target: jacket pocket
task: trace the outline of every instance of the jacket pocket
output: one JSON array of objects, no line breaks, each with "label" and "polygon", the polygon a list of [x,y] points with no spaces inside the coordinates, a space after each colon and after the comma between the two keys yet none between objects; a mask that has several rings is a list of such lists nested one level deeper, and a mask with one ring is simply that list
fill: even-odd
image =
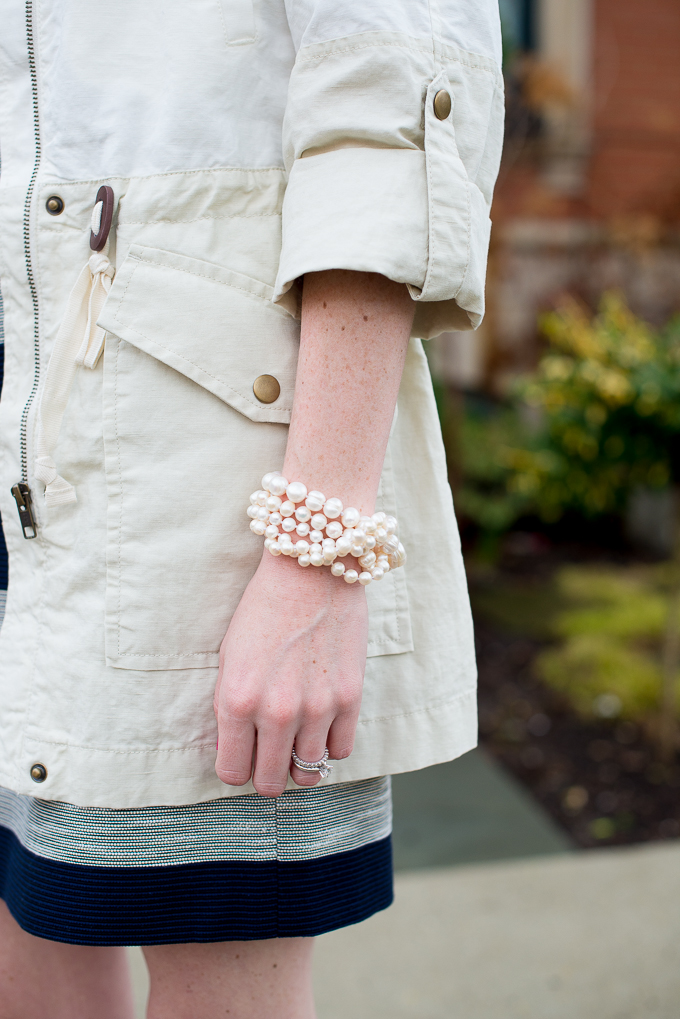
[{"label": "jacket pocket", "polygon": [[[108,501],[107,535],[106,656],[108,665],[123,669],[158,670],[214,667],[218,664],[219,646],[244,588],[260,561],[262,540],[250,532],[245,509],[263,474],[283,463],[294,390],[300,327],[293,315],[271,301],[273,287],[211,263],[152,248],[133,246],[118,272],[99,322],[107,332],[104,360],[104,438]],[[371,588],[370,655],[393,653],[411,648],[407,595],[401,569]],[[254,396],[253,383],[262,374],[273,375],[281,385],[278,398],[268,405]],[[385,497],[392,503],[390,470],[386,467],[382,483]]]}]

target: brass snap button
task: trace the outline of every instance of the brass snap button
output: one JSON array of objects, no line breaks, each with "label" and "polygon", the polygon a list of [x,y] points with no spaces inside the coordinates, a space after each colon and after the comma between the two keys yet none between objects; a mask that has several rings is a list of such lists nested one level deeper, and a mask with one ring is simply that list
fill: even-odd
[{"label": "brass snap button", "polygon": [[35,763],[30,770],[30,776],[35,783],[43,783],[47,777],[47,770],[43,764]]},{"label": "brass snap button", "polygon": [[64,203],[61,197],[55,195],[47,197],[46,204],[46,209],[48,213],[54,216],[60,215],[64,208]]},{"label": "brass snap button", "polygon": [[450,95],[447,90],[441,89],[434,95],[433,105],[435,116],[441,121],[447,119],[451,112],[452,104]]},{"label": "brass snap button", "polygon": [[253,384],[253,392],[258,401],[265,404],[270,404],[276,401],[280,395],[281,389],[280,384],[276,378],[270,375],[265,374],[258,377]]}]

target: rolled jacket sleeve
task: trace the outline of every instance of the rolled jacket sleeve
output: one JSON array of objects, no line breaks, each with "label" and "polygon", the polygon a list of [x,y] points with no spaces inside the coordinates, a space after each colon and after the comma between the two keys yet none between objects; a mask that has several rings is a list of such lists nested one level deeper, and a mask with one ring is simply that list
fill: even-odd
[{"label": "rolled jacket sleeve", "polygon": [[[287,13],[298,55],[291,75],[283,132],[284,156],[289,177],[283,204],[282,249],[274,299],[278,301],[305,272],[339,268],[380,273],[407,286],[417,304],[413,334],[426,338],[449,329],[476,328],[484,313],[484,283],[490,229],[489,210],[502,144],[503,100],[497,4],[486,0],[378,0],[370,5],[358,0],[287,0]],[[435,111],[435,95],[448,92],[452,111],[441,120]]]}]

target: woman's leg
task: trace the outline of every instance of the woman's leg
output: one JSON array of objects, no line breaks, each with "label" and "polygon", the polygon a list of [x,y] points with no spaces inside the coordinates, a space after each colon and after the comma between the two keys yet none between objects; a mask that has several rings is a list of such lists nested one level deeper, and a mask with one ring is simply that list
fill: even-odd
[{"label": "woman's leg", "polygon": [[125,948],[76,946],[39,938],[23,931],[12,917],[4,902],[0,900],[0,1018],[5,1019],[91,1019],[134,1019],[134,1007]]},{"label": "woman's leg", "polygon": [[313,938],[289,938],[267,940],[144,947],[144,952],[151,978],[151,986],[147,1019],[243,1019],[316,1019],[311,980]]}]

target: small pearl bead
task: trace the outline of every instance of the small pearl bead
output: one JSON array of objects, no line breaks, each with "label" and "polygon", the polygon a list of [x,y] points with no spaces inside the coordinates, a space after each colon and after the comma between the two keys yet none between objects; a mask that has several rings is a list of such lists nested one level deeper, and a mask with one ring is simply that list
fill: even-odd
[{"label": "small pearl bead", "polygon": [[250,504],[247,509],[247,515],[252,519],[257,518],[257,514],[258,506]]},{"label": "small pearl bead", "polygon": [[377,526],[372,518],[362,518],[360,522],[362,528],[368,536],[374,535],[376,530]]},{"label": "small pearl bead", "polygon": [[323,538],[323,533],[320,531],[313,528],[310,532],[310,537],[313,542],[321,542]]},{"label": "small pearl bead", "polygon": [[362,586],[366,586],[370,584],[373,579],[371,573],[367,572],[362,572],[358,577],[358,581]]},{"label": "small pearl bead", "polygon": [[398,530],[398,523],[395,517],[390,515],[387,515],[383,525],[389,534],[396,534]]},{"label": "small pearl bead", "polygon": [[350,584],[355,583],[358,579],[358,573],[355,569],[350,569],[345,572],[343,576],[345,581]]},{"label": "small pearl bead", "polygon": [[351,555],[358,558],[363,555],[364,550],[363,545],[357,544],[352,544],[350,551]]},{"label": "small pearl bead", "polygon": [[305,504],[313,513],[317,513],[322,510],[326,500],[324,494],[315,490],[308,494]]},{"label": "small pearl bead", "polygon": [[367,569],[375,565],[376,561],[376,556],[374,552],[369,552],[360,557],[359,560],[360,565]]},{"label": "small pearl bead", "polygon": [[296,528],[297,533],[300,537],[304,537],[308,535],[310,531],[309,524],[305,523],[299,523]]},{"label": "small pearl bead", "polygon": [[345,572],[345,565],[340,562],[334,562],[331,568],[331,572],[333,576],[338,577],[342,576]]},{"label": "small pearl bead", "polygon": [[343,512],[343,504],[338,498],[330,498],[324,503],[323,511],[328,519],[335,519]]},{"label": "small pearl bead", "polygon": [[279,533],[277,527],[271,524],[266,528],[264,533],[266,538],[271,539],[276,539]]},{"label": "small pearl bead", "polygon": [[295,545],[293,545],[289,553],[290,557],[296,559],[300,556]]},{"label": "small pearl bead", "polygon": [[333,520],[327,524],[326,528],[326,532],[329,538],[336,539],[340,537],[343,532],[342,524],[339,521]]},{"label": "small pearl bead", "polygon": [[327,537],[322,540],[322,548],[330,548],[335,549],[335,542],[331,537]]},{"label": "small pearl bead", "polygon": [[358,510],[352,507],[349,507],[343,511],[341,519],[343,524],[346,528],[355,527],[358,523],[360,518],[360,514]]},{"label": "small pearl bead", "polygon": [[379,527],[383,525],[386,518],[386,514],[380,511],[375,513],[374,513],[372,518],[377,527]]},{"label": "small pearl bead", "polygon": [[310,547],[308,542],[304,540],[299,540],[301,541],[296,542],[295,547],[299,555],[304,555],[308,553]]},{"label": "small pearl bead", "polygon": [[269,486],[271,479],[277,476],[277,472],[267,472],[262,479],[262,489],[269,491]]},{"label": "small pearl bead", "polygon": [[272,539],[265,537],[264,546],[265,549],[269,550],[270,547],[272,543]]},{"label": "small pearl bead", "polygon": [[282,502],[281,498],[277,496],[272,496],[270,495],[267,499],[265,504],[267,509],[271,512],[278,510]]},{"label": "small pearl bead", "polygon": [[354,543],[364,545],[366,538],[366,534],[360,529],[358,528],[354,530]]},{"label": "small pearl bead", "polygon": [[371,534],[366,535],[365,545],[368,550],[373,550],[376,546],[376,538]]},{"label": "small pearl bead", "polygon": [[349,554],[351,546],[351,542],[343,536],[338,539],[336,543],[336,550],[338,555],[342,557]]},{"label": "small pearl bead", "polygon": [[301,523],[309,522],[312,516],[311,510],[305,506],[298,506],[295,511],[295,515],[298,521],[303,522]]},{"label": "small pearl bead", "polygon": [[295,511],[295,507],[293,503],[289,501],[285,501],[280,505],[279,511],[283,517],[289,517],[293,515]]},{"label": "small pearl bead", "polygon": [[278,542],[284,554],[289,554],[290,550],[294,546],[288,534],[282,534],[278,540]]},{"label": "small pearl bead", "polygon": [[337,553],[333,550],[324,550],[323,554],[324,564],[329,565],[333,563],[337,557]]},{"label": "small pearl bead", "polygon": [[346,528],[343,533],[343,537],[347,539],[351,544],[354,543],[354,528]]},{"label": "small pearl bead", "polygon": [[384,572],[380,567],[375,567],[370,571],[374,581],[380,581],[384,576]]},{"label": "small pearl bead", "polygon": [[286,517],[283,521],[281,526],[284,532],[290,533],[296,529],[296,523],[294,519],[290,517]]},{"label": "small pearl bead", "polygon": [[305,554],[298,557],[298,564],[302,567],[306,567],[310,565],[310,558],[309,554]]},{"label": "small pearl bead", "polygon": [[390,573],[391,568],[389,560],[385,559],[381,561],[379,558],[377,566],[382,569],[384,574]]},{"label": "small pearl bead", "polygon": [[258,501],[258,497],[261,490],[257,490],[250,495],[249,499],[251,506],[255,506],[259,505]]},{"label": "small pearl bead", "polygon": [[269,552],[274,556],[278,556],[282,554],[282,551],[280,546],[277,542],[273,542],[269,548]]},{"label": "small pearl bead", "polygon": [[315,552],[310,553],[310,561],[313,566],[323,566],[323,556],[321,552]]},{"label": "small pearl bead", "polygon": [[256,519],[265,522],[269,522],[269,511],[263,506],[257,507]]},{"label": "small pearl bead", "polygon": [[261,490],[257,494],[257,505],[261,507],[265,507],[268,496],[266,492]]},{"label": "small pearl bead", "polygon": [[281,514],[275,511],[275,512],[270,513],[269,522],[274,525],[279,526],[282,522],[282,518]]},{"label": "small pearl bead", "polygon": [[320,531],[324,530],[328,522],[326,517],[321,513],[317,513],[312,516],[311,521],[311,525],[313,529]]},{"label": "small pearl bead", "polygon": [[376,541],[378,545],[382,545],[386,541],[388,536],[386,530],[382,527],[377,527],[375,535]]},{"label": "small pearl bead", "polygon": [[269,491],[272,495],[283,496],[287,488],[289,483],[286,478],[279,474],[269,480]]},{"label": "small pearl bead", "polygon": [[259,520],[252,520],[250,526],[251,531],[256,534],[260,536],[264,534],[265,528],[266,526],[264,522]]},{"label": "small pearl bead", "polygon": [[286,494],[289,500],[294,503],[303,503],[307,495],[307,488],[302,482],[293,482],[286,487]]}]

